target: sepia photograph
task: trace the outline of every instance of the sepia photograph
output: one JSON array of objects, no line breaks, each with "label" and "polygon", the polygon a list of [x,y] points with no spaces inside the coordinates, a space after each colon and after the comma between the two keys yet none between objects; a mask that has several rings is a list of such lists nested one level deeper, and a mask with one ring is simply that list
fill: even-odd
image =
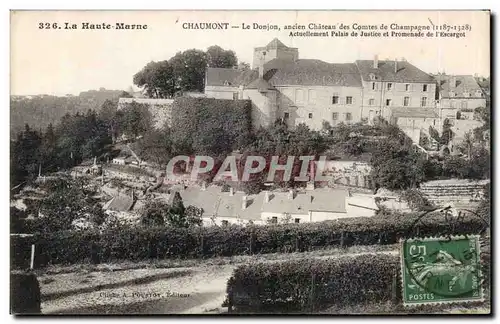
[{"label": "sepia photograph", "polygon": [[190,10],[10,10],[10,315],[202,315],[209,316],[296,315],[491,315],[491,149],[490,26],[492,19],[490,10]]}]

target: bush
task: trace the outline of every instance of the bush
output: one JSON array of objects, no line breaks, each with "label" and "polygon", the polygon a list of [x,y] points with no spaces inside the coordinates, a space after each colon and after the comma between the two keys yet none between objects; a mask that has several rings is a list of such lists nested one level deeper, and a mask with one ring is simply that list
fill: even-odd
[{"label": "bush", "polygon": [[41,313],[41,295],[39,283],[34,273],[14,272],[10,272],[10,291],[11,313],[16,314],[37,314]]},{"label": "bush", "polygon": [[208,98],[197,98],[181,97],[175,99],[172,109],[172,122],[171,133],[174,146],[177,152],[187,153],[194,152],[200,155],[210,155],[214,157],[227,154],[233,150],[242,148],[248,143],[252,131],[251,120],[251,102],[248,100],[224,100]]},{"label": "bush", "polygon": [[[457,222],[449,222],[441,213],[425,216],[425,221],[417,222],[419,214],[389,215],[382,217],[341,219],[336,221],[302,224],[290,224],[266,226],[257,226],[197,227],[187,228],[157,227],[147,228],[143,227],[110,229],[102,233],[91,231],[74,232],[68,231],[42,235],[33,238],[37,245],[37,260],[41,260],[39,264],[66,264],[90,262],[92,253],[98,253],[101,262],[120,260],[142,260],[154,258],[166,259],[171,258],[188,258],[243,255],[261,253],[267,253],[305,251],[328,247],[345,247],[355,245],[392,244],[399,242],[399,238],[418,236],[436,236],[450,234],[474,234],[484,230],[485,225],[481,219],[476,216],[465,216]],[[22,264],[23,260],[17,259],[27,255],[19,252],[30,248],[25,244],[31,244],[17,237],[12,237],[12,255],[17,264]]]},{"label": "bush", "polygon": [[238,267],[228,281],[227,288],[227,300],[229,306],[234,306],[241,311],[315,311],[335,305],[340,306],[380,303],[400,300],[400,285],[397,278],[400,272],[399,256],[377,254],[379,255],[366,255],[355,257],[343,257],[333,260],[305,259],[276,263],[264,263],[253,265],[245,265]]}]

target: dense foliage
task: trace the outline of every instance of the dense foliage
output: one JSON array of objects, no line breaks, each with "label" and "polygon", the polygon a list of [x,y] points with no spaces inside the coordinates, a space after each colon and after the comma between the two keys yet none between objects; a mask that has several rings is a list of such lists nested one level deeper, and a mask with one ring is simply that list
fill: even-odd
[{"label": "dense foliage", "polygon": [[264,263],[239,266],[227,282],[228,305],[235,307],[237,311],[257,312],[261,311],[266,312],[293,311],[312,312],[336,305],[343,306],[391,302],[400,302],[401,283],[398,277],[400,273],[400,261],[397,255],[365,255],[354,257],[341,257],[334,260],[305,259],[283,262]]},{"label": "dense foliage", "polygon": [[95,111],[90,110],[85,114],[65,115],[55,128],[50,124],[43,133],[32,129],[27,124],[23,131],[19,132],[11,144],[11,185],[15,186],[25,180],[34,178],[40,170],[45,174],[67,168],[75,165],[86,159],[100,156],[106,152],[106,148],[112,141],[108,128],[105,122],[99,118]]},{"label": "dense foliage", "polygon": [[100,262],[110,262],[118,260],[138,260],[151,259],[211,257],[265,253],[305,251],[334,246],[343,247],[355,245],[392,244],[399,242],[399,238],[418,236],[437,236],[449,234],[479,233],[487,228],[487,221],[472,215],[467,215],[454,221],[447,220],[441,213],[426,216],[421,222],[418,214],[394,215],[387,215],[383,217],[342,219],[332,222],[262,226],[195,227],[179,228],[161,226],[155,227],[123,227],[106,229],[102,232],[92,231],[71,232],[67,231],[41,235],[36,235],[32,238],[11,238],[11,255],[15,259],[29,252],[29,244],[36,242],[41,255],[36,258],[43,264],[67,264],[89,262],[93,253],[97,254]]},{"label": "dense foliage", "polygon": [[191,49],[178,53],[168,60],[148,63],[143,69],[134,75],[133,80],[134,84],[144,89],[144,92],[151,98],[171,98],[183,92],[192,91],[203,92],[204,88],[205,70],[208,67],[225,68],[232,68],[237,66],[237,58],[235,52],[230,50],[225,50],[218,46],[210,46],[206,52],[195,49]]},{"label": "dense foliage", "polygon": [[40,286],[37,278],[34,273],[14,271],[10,273],[10,308],[11,314],[27,315],[30,314],[39,315],[41,312],[41,295]]},{"label": "dense foliage", "polygon": [[97,111],[107,99],[116,103],[120,97],[130,97],[129,94],[121,90],[108,90],[101,88],[102,89],[82,92],[76,96],[69,95],[65,96],[40,95],[36,96],[11,96],[10,101],[10,112],[11,134],[14,135],[18,132],[23,130],[25,124],[29,124],[33,128],[37,130],[44,129],[50,124],[56,124],[61,118],[67,114],[73,115],[77,113],[81,114],[91,110]]},{"label": "dense foliage", "polygon": [[208,155],[214,157],[224,157],[234,149],[239,149],[248,143],[251,136],[252,129],[251,120],[251,103],[247,100],[223,100],[207,98],[177,98],[174,102],[172,109],[172,118],[171,137],[175,151],[181,153],[195,153],[199,155]]}]

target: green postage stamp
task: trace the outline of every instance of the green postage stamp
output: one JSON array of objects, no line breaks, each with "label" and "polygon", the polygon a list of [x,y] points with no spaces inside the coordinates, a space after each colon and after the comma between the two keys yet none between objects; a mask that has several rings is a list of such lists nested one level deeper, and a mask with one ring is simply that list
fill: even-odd
[{"label": "green postage stamp", "polygon": [[481,280],[479,235],[459,236],[431,238],[414,238],[401,241],[402,294],[403,302],[406,306],[427,304],[446,303],[479,301],[484,299]]}]

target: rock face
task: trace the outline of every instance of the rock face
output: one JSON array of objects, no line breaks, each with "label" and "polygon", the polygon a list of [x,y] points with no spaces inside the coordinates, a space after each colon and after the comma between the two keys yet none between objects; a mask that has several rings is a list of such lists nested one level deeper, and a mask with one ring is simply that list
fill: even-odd
[{"label": "rock face", "polygon": [[17,314],[21,315],[28,314],[41,314],[41,296],[39,283],[35,274],[18,271],[12,271],[10,275],[10,290],[11,312],[13,314]]},{"label": "rock face", "polygon": [[421,184],[420,190],[431,202],[461,202],[459,203],[477,202],[482,199],[484,186],[489,182],[489,180],[473,181],[465,180],[451,179],[449,180],[443,180],[431,181]]}]

